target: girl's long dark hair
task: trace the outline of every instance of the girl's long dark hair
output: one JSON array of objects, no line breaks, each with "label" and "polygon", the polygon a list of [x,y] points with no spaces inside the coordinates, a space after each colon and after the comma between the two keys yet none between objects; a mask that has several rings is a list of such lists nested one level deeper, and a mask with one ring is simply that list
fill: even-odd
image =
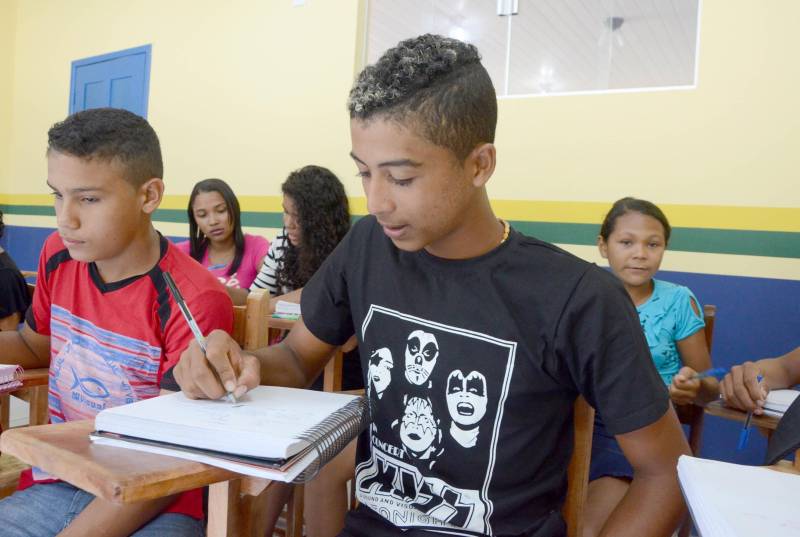
[{"label": "girl's long dark hair", "polygon": [[229,185],[223,180],[216,178],[210,178],[198,182],[194,187],[190,196],[187,210],[190,230],[190,256],[201,263],[207,249],[209,241],[199,228],[193,214],[193,203],[199,193],[218,192],[225,201],[233,230],[235,249],[235,256],[226,275],[230,276],[237,271],[241,263],[244,251],[244,236],[241,225],[241,213],[238,200]]},{"label": "girl's long dark hair", "polygon": [[301,232],[301,244],[299,248],[286,241],[286,249],[276,272],[276,282],[279,289],[285,286],[291,289],[297,289],[304,286],[350,229],[349,203],[342,183],[331,171],[324,167],[309,165],[291,173],[281,187],[284,195],[290,197],[294,203]]},{"label": "girl's long dark hair", "polygon": [[655,219],[661,223],[664,231],[665,243],[668,243],[671,235],[671,227],[667,218],[661,209],[650,201],[630,197],[626,197],[616,201],[605,217],[601,226],[600,235],[604,241],[608,241],[609,236],[614,230],[618,218],[630,212],[637,212]]}]

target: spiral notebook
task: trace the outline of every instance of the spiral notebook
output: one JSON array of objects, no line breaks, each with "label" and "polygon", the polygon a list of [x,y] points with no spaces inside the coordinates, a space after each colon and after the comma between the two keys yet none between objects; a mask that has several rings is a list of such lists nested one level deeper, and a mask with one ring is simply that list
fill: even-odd
[{"label": "spiral notebook", "polygon": [[90,437],[95,443],[178,457],[217,466],[239,473],[276,480],[301,482],[312,478],[320,468],[363,430],[368,420],[366,399],[360,396],[277,387],[260,386],[249,392],[234,405],[225,401],[192,400],[179,393],[171,394],[101,411],[95,418],[95,431]]},{"label": "spiral notebook", "polygon": [[6,393],[14,390],[22,386],[21,378],[24,370],[18,365],[10,365],[0,364],[0,394]]}]

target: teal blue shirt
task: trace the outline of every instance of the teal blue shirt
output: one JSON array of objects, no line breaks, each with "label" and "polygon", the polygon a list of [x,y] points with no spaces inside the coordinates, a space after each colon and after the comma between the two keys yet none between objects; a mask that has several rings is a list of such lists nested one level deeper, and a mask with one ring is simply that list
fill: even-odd
[{"label": "teal blue shirt", "polygon": [[671,384],[673,376],[678,373],[682,365],[676,342],[689,337],[705,326],[702,315],[695,312],[691,304],[693,299],[699,311],[703,311],[701,305],[690,290],[686,287],[663,281],[653,279],[654,285],[653,293],[647,301],[636,308],[655,365],[665,384]]}]

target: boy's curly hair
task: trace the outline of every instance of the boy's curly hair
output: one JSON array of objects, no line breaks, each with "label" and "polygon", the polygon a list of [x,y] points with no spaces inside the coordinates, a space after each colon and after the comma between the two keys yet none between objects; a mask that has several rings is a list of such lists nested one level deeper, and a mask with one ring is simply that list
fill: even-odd
[{"label": "boy's curly hair", "polygon": [[276,282],[279,289],[285,286],[291,289],[297,289],[304,286],[347,233],[350,227],[349,203],[343,185],[334,173],[326,168],[313,165],[309,165],[291,173],[281,187],[283,194],[290,197],[294,203],[301,232],[302,242],[299,248],[287,241],[282,260],[276,271]]},{"label": "boy's curly hair", "polygon": [[64,121],[54,124],[48,132],[48,155],[54,151],[89,161],[96,158],[102,161],[118,163],[123,169],[124,178],[136,188],[151,178],[163,178],[163,164],[159,141],[155,131],[145,119],[124,109],[108,108],[97,108],[78,112],[67,117]]},{"label": "boy's curly hair", "polygon": [[480,62],[480,54],[475,46],[453,39],[437,35],[427,34],[401,42],[385,52],[377,62],[363,69],[350,92],[348,106],[351,118],[366,120],[374,116],[386,117],[401,122],[418,130],[420,135],[435,144],[449,149],[462,161],[478,144],[494,142],[497,113],[496,93],[488,73]]}]

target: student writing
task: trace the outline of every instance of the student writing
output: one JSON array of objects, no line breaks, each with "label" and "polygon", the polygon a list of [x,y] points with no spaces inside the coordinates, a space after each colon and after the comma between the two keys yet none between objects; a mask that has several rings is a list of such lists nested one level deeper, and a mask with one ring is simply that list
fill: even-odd
[{"label": "student writing", "polygon": [[[676,478],[677,457],[689,450],[662,382],[653,365],[636,313],[622,286],[612,275],[555,247],[515,231],[493,213],[485,187],[496,166],[495,135],[497,96],[475,46],[440,36],[426,35],[401,42],[360,73],[349,96],[351,155],[361,177],[370,215],[359,221],[303,289],[303,318],[280,344],[244,354],[229,336],[217,330],[208,337],[208,358],[224,381],[241,393],[259,383],[306,386],[323,367],[333,348],[356,333],[365,371],[368,357],[377,356],[384,371],[369,386],[373,422],[358,443],[355,485],[359,508],[348,513],[342,536],[447,535],[556,536],[565,534],[559,507],[563,501],[571,443],[572,405],[579,393],[600,411],[636,471],[629,492],[602,529],[606,536],[670,536],[684,510]],[[183,391],[190,397],[219,397],[225,389],[196,364],[206,357],[191,343],[174,371]],[[241,372],[235,387],[231,359]]]},{"label": "student writing", "polygon": [[[273,242],[260,270],[250,286],[250,290],[267,289],[273,297],[293,302],[299,302],[303,287],[350,229],[350,219],[349,204],[344,187],[336,175],[325,167],[309,165],[291,172],[281,186],[284,228]],[[246,293],[233,291],[231,295],[235,303],[244,304]]]},{"label": "student writing", "polygon": [[[749,361],[733,367],[720,384],[720,390],[726,405],[757,414],[763,414],[763,408],[768,392],[772,389],[778,389],[789,388],[800,383],[800,346],[782,356],[775,358],[765,358],[755,362]],[[760,383],[759,376],[763,379]]]},{"label": "student writing", "polygon": [[[21,332],[0,332],[0,360],[28,367],[49,367],[49,416],[52,423],[93,418],[101,409],[157,396],[181,352],[193,338],[188,326],[167,289],[161,273],[169,271],[183,291],[201,329],[206,333],[214,329],[231,330],[233,318],[231,301],[215,277],[177,249],[154,229],[150,219],[162,200],[164,187],[161,151],[156,133],[144,119],[124,110],[104,108],[79,112],[54,125],[48,133],[47,182],[53,193],[58,230],[47,238],[39,260],[36,292]],[[112,504],[33,468],[21,476],[20,491],[0,501],[0,518],[3,537],[83,536],[96,535],[100,527],[104,536],[204,536],[201,490],[196,490],[155,500],[125,505]]]}]

